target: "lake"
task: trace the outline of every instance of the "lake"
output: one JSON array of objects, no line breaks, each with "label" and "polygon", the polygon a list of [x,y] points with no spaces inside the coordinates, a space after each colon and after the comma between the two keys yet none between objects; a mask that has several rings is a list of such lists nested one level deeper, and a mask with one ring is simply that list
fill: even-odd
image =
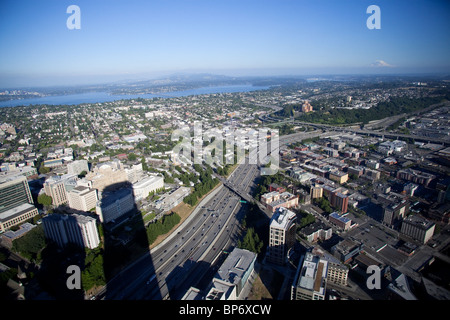
[{"label": "lake", "polygon": [[268,86],[236,85],[230,85],[226,86],[217,86],[205,87],[181,91],[167,92],[159,94],[141,94],[119,95],[112,95],[107,92],[92,92],[76,94],[39,97],[27,99],[2,101],[0,103],[0,107],[9,107],[35,105],[43,104],[54,105],[76,105],[84,103],[97,103],[108,102],[125,99],[130,99],[143,98],[147,99],[156,98],[166,98],[208,94],[221,93],[248,92],[267,89],[270,87]]}]

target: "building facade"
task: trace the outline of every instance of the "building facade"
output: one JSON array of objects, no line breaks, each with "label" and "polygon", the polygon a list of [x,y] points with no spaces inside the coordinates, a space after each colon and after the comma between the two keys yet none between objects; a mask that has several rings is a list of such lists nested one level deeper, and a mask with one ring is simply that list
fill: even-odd
[{"label": "building facade", "polygon": [[267,261],[275,264],[284,265],[286,262],[288,250],[291,248],[295,241],[296,214],[285,208],[278,208],[275,212],[271,219],[270,225],[269,244],[266,257]]},{"label": "building facade", "polygon": [[97,200],[98,202],[97,190],[82,186],[78,186],[67,193],[68,203],[70,208],[82,211],[89,211],[94,208],[96,208]]},{"label": "building facade", "polygon": [[135,199],[137,201],[144,199],[149,196],[149,193],[164,188],[164,178],[161,176],[151,176],[143,179],[133,184],[132,186]]},{"label": "building facade", "polygon": [[435,225],[434,223],[418,216],[410,215],[402,221],[401,229],[400,231],[401,233],[410,237],[424,244],[430,240],[434,233]]},{"label": "building facade", "polygon": [[129,212],[135,208],[135,203],[133,194],[131,189],[120,189],[116,191],[103,196],[101,200],[97,202],[96,211],[99,216],[102,223],[106,223],[116,219]]},{"label": "building facade", "polygon": [[327,278],[328,262],[318,256],[314,255],[310,252],[306,252],[304,256],[301,258],[291,289],[291,300],[325,300]]},{"label": "building facade", "polygon": [[51,214],[43,218],[44,231],[46,238],[51,240],[58,244],[58,246],[63,247],[67,244],[70,243],[85,247],[92,249],[97,248],[100,242],[95,218],[74,214],[70,215],[56,214]]},{"label": "building facade", "polygon": [[27,180],[24,176],[20,175],[14,176],[2,177],[0,180],[0,231],[3,232],[15,225],[22,223],[38,214],[38,210],[35,208],[33,200]]},{"label": "building facade", "polygon": [[341,264],[330,262],[328,264],[327,280],[329,283],[333,283],[342,286],[347,286],[348,282],[348,275],[349,269],[345,266]]}]

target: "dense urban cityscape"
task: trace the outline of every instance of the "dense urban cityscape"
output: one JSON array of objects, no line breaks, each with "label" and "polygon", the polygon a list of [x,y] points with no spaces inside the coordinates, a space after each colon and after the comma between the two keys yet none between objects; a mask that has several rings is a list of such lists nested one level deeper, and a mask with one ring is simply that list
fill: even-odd
[{"label": "dense urban cityscape", "polygon": [[[391,77],[354,79],[292,79],[282,85],[246,92],[218,93],[147,99],[142,98],[73,105],[35,105],[0,108],[1,172],[0,182],[2,297],[8,299],[28,299],[261,300],[376,300],[380,299],[439,300],[450,298],[448,285],[450,190],[449,166],[450,144],[449,132],[450,111],[448,82],[437,78]],[[187,144],[200,142],[200,161],[183,152],[187,147],[175,133],[181,129],[188,133]],[[262,129],[272,161],[261,158],[262,141],[254,138]],[[195,136],[195,125],[201,123],[201,137]],[[79,271],[79,280],[70,271],[72,265]]]},{"label": "dense urban cityscape", "polygon": [[164,316],[170,319],[252,317],[256,318],[390,316],[411,319],[426,310],[444,316],[450,295],[450,25],[448,0],[309,1],[251,0],[172,0],[58,1],[4,0],[0,2],[0,268],[0,297],[3,317],[74,317]]}]

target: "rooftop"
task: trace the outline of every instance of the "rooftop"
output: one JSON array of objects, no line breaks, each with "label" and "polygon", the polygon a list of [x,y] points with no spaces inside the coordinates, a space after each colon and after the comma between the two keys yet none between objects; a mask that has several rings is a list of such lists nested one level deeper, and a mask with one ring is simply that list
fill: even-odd
[{"label": "rooftop", "polygon": [[27,203],[25,203],[10,209],[4,212],[0,213],[0,220],[1,222],[9,220],[17,216],[19,216],[31,210],[36,209],[34,205]]},{"label": "rooftop", "polygon": [[334,217],[333,218],[338,220],[344,223],[347,223],[352,220],[344,216],[339,215],[337,212],[334,212],[330,214],[330,217]]},{"label": "rooftop", "polygon": [[309,252],[307,252],[304,257],[303,264],[302,264],[297,285],[299,287],[309,290],[324,294],[325,289],[324,286],[324,279],[326,278],[328,262],[313,254]]},{"label": "rooftop", "polygon": [[411,224],[419,228],[426,230],[430,228],[434,225],[434,223],[419,216],[414,215],[410,215],[404,219],[404,222]]},{"label": "rooftop", "polygon": [[215,276],[215,278],[232,284],[237,284],[250,267],[256,258],[256,254],[250,251],[243,249],[235,248],[230,254],[220,267]]},{"label": "rooftop", "polygon": [[285,229],[286,230],[289,226],[292,221],[296,218],[296,214],[293,212],[285,208],[281,207],[276,210],[272,217],[270,225],[271,228]]}]

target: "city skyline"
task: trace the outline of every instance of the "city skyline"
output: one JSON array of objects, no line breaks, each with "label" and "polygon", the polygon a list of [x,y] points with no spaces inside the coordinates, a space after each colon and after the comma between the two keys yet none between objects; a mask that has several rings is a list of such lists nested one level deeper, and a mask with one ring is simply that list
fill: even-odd
[{"label": "city skyline", "polygon": [[[448,16],[450,5],[447,1],[379,1],[244,1],[211,2],[201,1],[116,1],[112,3],[104,1],[48,1],[42,2],[20,1],[4,1],[0,6],[0,39],[3,49],[0,53],[0,87],[87,84],[139,78],[151,78],[174,73],[216,73],[233,76],[266,75],[442,73],[450,73],[450,45],[447,40],[450,27]],[[80,29],[69,30],[66,23],[71,16],[66,9],[75,3],[80,9]],[[366,12],[370,5],[377,5],[380,9],[381,29],[369,29],[366,23],[372,14]]]}]

